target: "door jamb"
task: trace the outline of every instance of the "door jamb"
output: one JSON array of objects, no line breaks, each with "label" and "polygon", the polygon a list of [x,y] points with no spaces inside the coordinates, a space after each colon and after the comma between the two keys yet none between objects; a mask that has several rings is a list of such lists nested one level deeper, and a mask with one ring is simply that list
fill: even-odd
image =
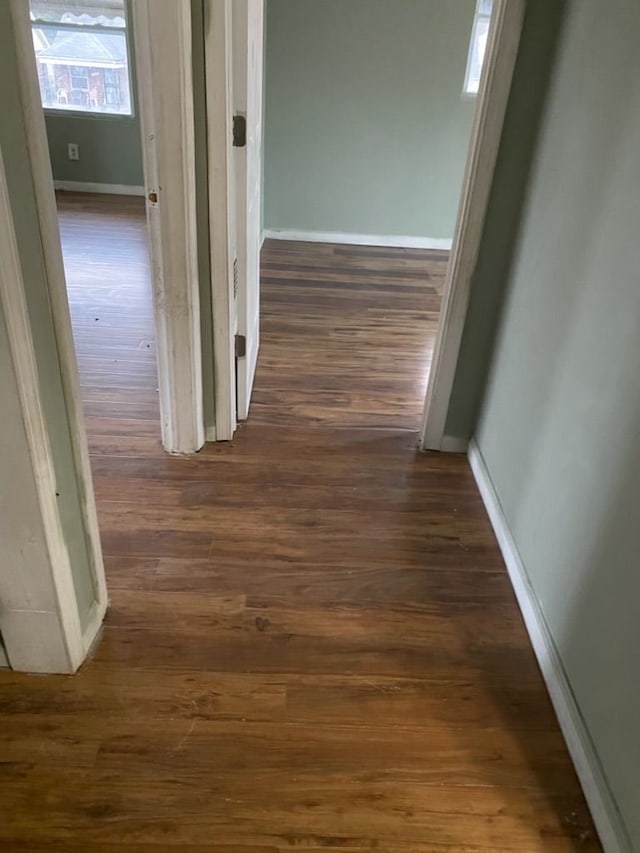
[{"label": "door jamb", "polygon": [[[64,564],[53,562],[54,582],[59,592],[59,613],[66,635],[66,642],[71,668],[79,666],[93,643],[101,625],[108,605],[108,600],[93,486],[80,392],[80,383],[73,339],[45,122],[33,53],[31,26],[26,5],[22,0],[10,0],[16,44],[21,104],[29,154],[52,319],[56,338],[65,405],[70,423],[75,427],[69,433],[80,493],[90,570],[93,582],[95,598],[89,619],[81,635],[73,586],[67,583],[64,566],[58,573],[62,572],[62,580],[56,580],[57,567]],[[30,415],[25,403],[25,423],[31,417],[36,428],[40,430],[41,414],[37,387],[31,387]],[[46,441],[39,456],[34,450],[33,465],[42,472],[51,464],[51,453]],[[29,376],[28,336],[14,350],[14,358],[24,362],[27,380]],[[55,528],[50,525],[51,554],[55,555],[59,545],[56,541]],[[43,638],[42,649],[46,652],[47,640]],[[21,280],[20,273],[15,282],[16,288]]]},{"label": "door jamb", "polygon": [[205,441],[197,236],[191,9],[189,3],[160,3],[149,0],[132,0],[132,10],[148,228],[149,232],[162,435],[163,444],[168,453],[191,454],[199,450]]},{"label": "door jamb", "polygon": [[526,0],[495,0],[487,47],[487,55],[483,69],[450,259],[447,270],[441,313],[426,394],[420,445],[422,450],[465,451],[467,442],[445,436],[446,422],[469,302],[473,277],[478,256],[505,116],[524,18]]},{"label": "door jamb", "polygon": [[231,440],[237,426],[236,409],[236,380],[234,350],[237,316],[234,288],[235,236],[235,202],[232,140],[233,82],[232,61],[232,0],[210,0],[205,9],[205,53],[208,144],[210,255],[214,341],[215,383],[215,441]]}]

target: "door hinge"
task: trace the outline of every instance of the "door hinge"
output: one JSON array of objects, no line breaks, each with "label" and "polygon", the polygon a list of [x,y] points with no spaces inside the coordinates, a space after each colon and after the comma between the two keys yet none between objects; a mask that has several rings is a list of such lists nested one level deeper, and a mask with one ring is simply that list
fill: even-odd
[{"label": "door hinge", "polygon": [[247,143],[247,132],[246,117],[239,114],[233,116],[233,147],[246,147]]},{"label": "door hinge", "polygon": [[246,335],[235,334],[235,354],[236,358],[246,357]]}]

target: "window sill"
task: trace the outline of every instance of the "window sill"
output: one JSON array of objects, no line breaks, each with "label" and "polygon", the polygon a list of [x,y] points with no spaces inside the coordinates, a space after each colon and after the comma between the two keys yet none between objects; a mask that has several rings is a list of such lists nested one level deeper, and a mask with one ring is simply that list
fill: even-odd
[{"label": "window sill", "polygon": [[68,119],[72,118],[76,119],[105,121],[128,122],[132,122],[136,120],[135,113],[128,114],[110,113],[91,112],[79,110],[55,109],[45,107],[43,110],[46,118],[53,117],[58,117]]}]

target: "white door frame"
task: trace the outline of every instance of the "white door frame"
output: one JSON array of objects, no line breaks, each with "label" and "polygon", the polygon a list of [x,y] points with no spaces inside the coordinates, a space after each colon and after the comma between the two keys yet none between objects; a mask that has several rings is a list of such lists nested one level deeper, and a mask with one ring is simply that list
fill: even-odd
[{"label": "white door frame", "polygon": [[231,440],[237,426],[236,409],[235,336],[237,329],[237,310],[234,283],[235,239],[235,188],[233,150],[232,0],[208,0],[205,9],[205,51],[208,146],[210,254],[215,374],[215,437],[208,436],[211,440],[224,441]]},{"label": "white door frame", "polygon": [[[73,581],[72,570],[56,496],[56,476],[47,422],[42,407],[38,371],[3,159],[0,152],[0,330],[0,338],[7,347],[0,370],[0,383],[7,396],[3,426],[5,451],[11,455],[1,463],[3,477],[17,476],[21,479],[12,485],[16,492],[16,501],[3,501],[3,563],[0,578],[3,641],[12,667],[19,670],[47,672],[73,672],[81,664],[98,630],[106,608],[106,591],[98,542],[92,537],[92,544],[97,547],[94,565],[94,612],[87,630],[83,631]],[[87,528],[98,533],[91,500],[85,503]],[[75,435],[75,451],[83,442],[84,434]],[[57,330],[62,325],[54,320]]]},{"label": "white door frame", "polygon": [[[236,357],[236,380],[237,417],[240,422],[248,418],[252,390],[256,371],[260,340],[260,272],[262,185],[262,145],[264,48],[264,20],[265,0],[232,0],[233,68],[233,83],[234,115],[246,118],[246,144],[234,148],[235,197],[236,201],[237,300],[238,334],[244,338],[242,348]],[[254,87],[256,73],[260,78],[260,86]]]},{"label": "white door frame", "polygon": [[[108,601],[78,377],[45,124],[35,63],[28,5],[24,0],[10,0],[18,66],[20,95],[34,190],[52,322],[54,329],[76,478],[81,498],[82,524],[86,538],[88,565],[93,587],[94,601],[85,628],[81,627],[68,553],[55,500],[55,473],[48,433],[41,404],[33,341],[30,330],[24,289],[4,171],[0,174],[0,248],[3,309],[7,322],[13,366],[17,379],[26,437],[34,473],[48,563],[7,565],[8,575],[4,580],[11,591],[20,590],[28,607],[16,609],[12,620],[3,617],[3,637],[11,665],[17,668],[40,671],[74,671],[81,663],[93,644],[105,614]],[[37,604],[46,589],[53,590],[56,608],[49,614]]]},{"label": "white door frame", "polygon": [[451,439],[445,435],[446,422],[469,302],[473,277],[480,247],[487,208],[524,18],[526,0],[495,0],[487,47],[487,54],[483,69],[451,254],[447,270],[441,313],[427,388],[420,442],[422,450],[466,451],[467,441]]},{"label": "white door frame", "polygon": [[162,434],[163,445],[169,453],[188,454],[198,451],[205,441],[197,238],[194,107],[193,94],[191,8],[189,3],[172,0],[133,0],[132,6],[147,215],[150,246]]}]

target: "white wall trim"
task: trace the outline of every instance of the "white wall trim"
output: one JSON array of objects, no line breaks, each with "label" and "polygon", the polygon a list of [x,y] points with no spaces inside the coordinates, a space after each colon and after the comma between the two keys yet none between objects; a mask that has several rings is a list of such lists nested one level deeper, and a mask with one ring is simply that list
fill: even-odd
[{"label": "white wall trim", "polygon": [[116,184],[90,182],[59,180],[54,180],[54,186],[55,190],[72,192],[130,196],[145,197],[145,187],[143,186]]},{"label": "white wall trim", "polygon": [[200,449],[205,441],[203,395],[196,201],[194,110],[193,97],[191,12],[189,4],[135,0],[133,10],[139,104],[151,258],[162,435],[163,445],[169,453],[190,454]]},{"label": "white wall trim", "polygon": [[[21,442],[28,450],[33,480],[22,487],[34,489],[40,514],[39,522],[32,518],[33,530],[41,529],[43,536],[38,535],[42,559],[15,562],[9,559],[3,563],[1,583],[3,591],[2,634],[8,658],[14,668],[31,671],[60,672],[74,671],[84,659],[83,641],[70,561],[56,499],[56,479],[49,438],[41,403],[38,373],[24,290],[24,286],[3,162],[0,154],[0,299],[21,415]],[[17,527],[28,522],[15,518]]]},{"label": "white wall trim", "polygon": [[486,58],[481,80],[462,192],[454,236],[452,253],[447,271],[441,315],[426,395],[421,440],[422,449],[441,450],[449,406],[469,302],[472,280],[480,247],[487,208],[524,18],[525,0],[496,0],[492,16]]},{"label": "white wall trim", "polygon": [[353,233],[293,230],[277,229],[265,229],[263,239],[269,239],[295,241],[328,243],[363,246],[408,248],[449,251],[452,245],[452,239],[408,236],[359,234]]},{"label": "white wall trim", "polygon": [[607,853],[628,853],[631,849],[620,817],[581,714],[574,697],[560,658],[538,600],[528,578],[527,572],[512,535],[486,465],[476,442],[472,439],[469,445],[469,462],[505,562],[531,642],[550,695],[556,714],[604,848]]},{"label": "white wall trim", "polygon": [[211,0],[205,6],[205,56],[208,145],[210,252],[215,378],[215,432],[217,441],[231,440],[236,428],[236,372],[234,339],[237,327],[237,318],[233,279],[236,227],[232,140],[232,107],[233,103],[232,80],[232,11],[231,0]]},{"label": "white wall trim", "polygon": [[[59,357],[60,371],[70,431],[70,438],[83,517],[82,521],[87,541],[87,553],[95,594],[95,619],[85,630],[80,645],[72,657],[73,667],[78,666],[95,639],[108,605],[108,600],[88,448],[80,390],[80,385],[68,301],[55,198],[52,187],[52,176],[45,122],[33,52],[32,34],[27,5],[20,0],[12,0],[11,10],[15,34],[23,118],[29,151],[52,318]],[[75,627],[76,601],[74,597],[61,599],[59,607],[63,619],[67,611],[73,614],[68,617]]]}]

